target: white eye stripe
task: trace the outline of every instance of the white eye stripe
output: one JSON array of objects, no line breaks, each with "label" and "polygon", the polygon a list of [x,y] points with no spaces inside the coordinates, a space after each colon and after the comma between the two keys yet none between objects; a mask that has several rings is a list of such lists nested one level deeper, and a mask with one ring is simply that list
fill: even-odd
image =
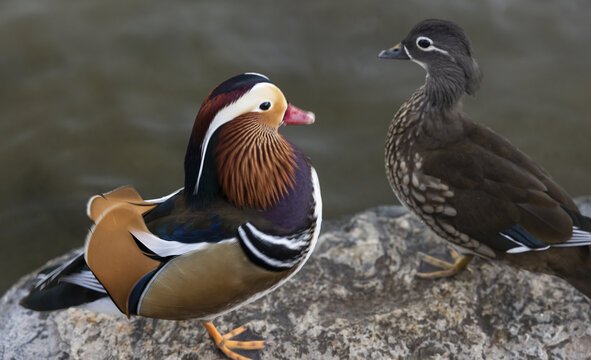
[{"label": "white eye stripe", "polygon": [[[416,42],[417,48],[423,51],[429,52],[430,51],[436,51],[446,55],[449,56],[449,53],[445,50],[439,48],[433,45],[434,42],[429,38],[424,36],[421,36],[417,37]],[[422,41],[426,41],[430,43],[428,47],[423,47],[418,43]]]},{"label": "white eye stripe", "polygon": [[[433,42],[430,38],[423,36],[419,36],[418,38],[417,36],[416,42],[417,46],[422,49],[425,50],[431,47],[433,43]],[[427,41],[429,45],[426,47],[424,47],[419,43]]]}]

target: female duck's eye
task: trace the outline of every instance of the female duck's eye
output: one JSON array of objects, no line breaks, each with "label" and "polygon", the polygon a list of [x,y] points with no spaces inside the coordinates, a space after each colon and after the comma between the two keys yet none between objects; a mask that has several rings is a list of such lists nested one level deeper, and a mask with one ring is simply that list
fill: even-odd
[{"label": "female duck's eye", "polygon": [[263,110],[264,111],[268,110],[271,107],[271,103],[267,101],[264,102],[259,105],[259,109]]},{"label": "female duck's eye", "polygon": [[425,49],[432,45],[432,43],[429,39],[422,37],[417,40],[418,47]]}]

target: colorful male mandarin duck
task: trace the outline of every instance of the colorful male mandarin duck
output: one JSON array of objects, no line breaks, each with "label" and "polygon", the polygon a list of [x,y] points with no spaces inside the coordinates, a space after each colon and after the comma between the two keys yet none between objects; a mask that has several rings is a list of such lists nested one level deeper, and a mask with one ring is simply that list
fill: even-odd
[{"label": "colorful male mandarin duck", "polygon": [[401,107],[395,115],[388,131],[385,154],[386,173],[394,193],[403,204],[422,219],[425,224],[440,236],[459,248],[463,256],[453,251],[454,264],[422,254],[424,261],[442,270],[418,275],[424,277],[451,276],[466,266],[474,254],[487,258],[496,258],[525,269],[556,275],[565,279],[587,296],[591,298],[591,219],[582,215],[570,197],[550,176],[547,172],[507,140],[486,127],[475,122],[462,112],[461,99],[464,93],[473,95],[482,79],[467,36],[459,26],[448,21],[431,19],[423,21],[416,25],[403,41],[379,54],[379,58],[411,60],[427,70],[426,82]]},{"label": "colorful male mandarin duck", "polygon": [[314,115],[289,104],[280,89],[265,76],[254,73],[246,73],[227,80],[214,89],[203,102],[195,121],[185,157],[185,187],[171,194],[156,200],[143,200],[133,188],[125,187],[91,198],[87,207],[88,216],[95,222],[88,235],[83,253],[44,276],[21,303],[28,308],[39,311],[54,310],[74,306],[105,312],[113,312],[164,319],[201,319],[217,346],[231,359],[245,359],[249,356],[257,357],[265,341],[237,341],[232,339],[246,330],[242,327],[222,336],[210,321],[214,318],[260,298],[279,286],[299,271],[311,254],[319,235],[322,213],[322,206],[318,178],[306,155],[277,131],[280,125],[314,123]]}]

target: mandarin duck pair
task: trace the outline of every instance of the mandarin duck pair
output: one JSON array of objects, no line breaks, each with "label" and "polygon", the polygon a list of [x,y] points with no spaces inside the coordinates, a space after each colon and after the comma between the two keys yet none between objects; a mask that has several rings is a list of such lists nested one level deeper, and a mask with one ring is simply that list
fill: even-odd
[{"label": "mandarin duck pair", "polygon": [[[210,320],[269,293],[297,272],[310,255],[319,234],[321,219],[321,200],[317,176],[303,152],[276,132],[280,124],[306,124],[314,121],[313,115],[288,104],[280,90],[263,75],[248,73],[227,80],[212,91],[202,105],[193,128],[185,160],[185,188],[157,200],[143,200],[130,186],[90,199],[87,215],[96,223],[89,233],[83,253],[45,274],[21,304],[35,310],[52,310],[74,306],[109,312],[168,319],[200,318],[217,346],[231,359],[255,358],[265,342],[254,334],[246,336],[255,340],[234,340],[248,332],[242,327],[221,336]],[[427,226],[461,250],[452,252],[453,264],[424,254],[424,261],[442,269],[431,273],[418,273],[422,277],[451,276],[466,266],[474,254],[487,258],[496,258],[526,269],[561,276],[591,298],[591,219],[581,215],[568,194],[538,165],[502,137],[462,114],[460,101],[464,93],[475,94],[481,77],[467,36],[459,26],[443,20],[427,20],[419,23],[401,43],[380,53],[381,58],[413,60],[427,70],[427,80],[397,112],[388,132],[386,147],[386,172],[393,190],[401,202],[424,221]]]}]

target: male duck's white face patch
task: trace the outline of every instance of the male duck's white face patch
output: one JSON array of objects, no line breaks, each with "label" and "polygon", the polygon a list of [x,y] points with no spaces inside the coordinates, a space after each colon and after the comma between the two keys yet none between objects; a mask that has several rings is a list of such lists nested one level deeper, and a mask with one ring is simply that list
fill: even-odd
[{"label": "male duck's white face patch", "polygon": [[282,102],[284,107],[287,108],[287,101],[279,88],[271,83],[263,82],[255,85],[247,92],[234,102],[221,109],[215,116],[210,125],[204,137],[201,147],[201,162],[195,188],[193,193],[195,196],[198,192],[199,185],[206,153],[210,138],[220,127],[241,115],[253,112],[262,112],[267,111],[275,106],[280,106]]}]

